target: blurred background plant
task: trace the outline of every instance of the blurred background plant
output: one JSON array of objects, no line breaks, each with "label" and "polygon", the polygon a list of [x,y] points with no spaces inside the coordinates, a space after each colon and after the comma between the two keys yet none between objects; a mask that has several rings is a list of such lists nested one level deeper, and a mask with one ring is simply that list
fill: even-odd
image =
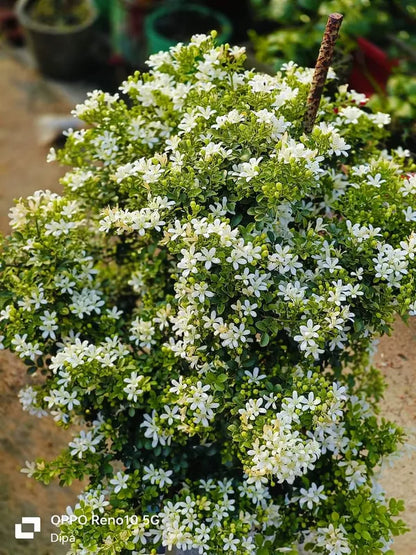
[{"label": "blurred background plant", "polygon": [[91,10],[90,8],[91,2],[84,0],[37,0],[31,3],[29,10],[30,16],[39,23],[51,26],[66,26],[77,25],[83,22],[89,18]]},{"label": "blurred background plant", "polygon": [[416,24],[416,4],[414,0],[252,0],[255,30],[249,31],[249,36],[254,48],[255,57],[272,71],[278,70],[285,61],[292,60],[303,66],[314,66],[327,15],[333,12],[344,13],[344,20],[334,62],[334,68],[342,81],[348,81],[351,87],[371,97],[369,104],[373,109],[390,112],[392,116],[392,145],[402,143],[416,153],[416,36],[413,30]]}]

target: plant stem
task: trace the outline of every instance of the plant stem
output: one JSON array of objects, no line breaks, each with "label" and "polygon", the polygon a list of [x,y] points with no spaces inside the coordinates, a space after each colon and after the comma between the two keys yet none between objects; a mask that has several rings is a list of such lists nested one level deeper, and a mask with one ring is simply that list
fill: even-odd
[{"label": "plant stem", "polygon": [[303,127],[305,132],[309,134],[312,130],[319,107],[321,98],[327,75],[333,56],[335,45],[343,18],[343,14],[333,13],[329,15],[316,64],[311,87],[307,100],[307,107],[303,121]]}]

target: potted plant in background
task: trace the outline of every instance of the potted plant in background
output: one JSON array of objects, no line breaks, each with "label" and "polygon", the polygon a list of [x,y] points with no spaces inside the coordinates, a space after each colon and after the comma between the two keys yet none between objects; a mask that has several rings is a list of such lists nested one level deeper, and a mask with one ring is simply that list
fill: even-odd
[{"label": "potted plant in background", "polygon": [[11,213],[12,236],[2,239],[0,261],[0,343],[21,357],[35,381],[19,393],[24,409],[40,417],[51,414],[59,426],[81,425],[59,457],[28,462],[24,472],[45,483],[57,477],[63,485],[87,476],[90,481],[60,531],[71,539],[71,553],[154,553],[161,548],[196,549],[199,554],[272,555],[297,552],[297,545],[325,555],[378,555],[386,552],[394,536],[406,530],[397,518],[403,503],[385,497],[374,481],[380,463],[403,442],[403,431],[393,423],[376,417],[384,386],[379,372],[370,364],[374,338],[391,330],[394,314],[416,314],[416,195],[415,166],[403,150],[384,151],[388,115],[363,109],[362,96],[338,83],[332,98],[324,94],[316,122],[302,123],[313,73],[288,62],[275,77],[244,69],[244,48],[216,45],[211,36],[195,35],[189,43],[149,57],[150,74],[136,73],[120,86],[120,96],[94,90],[73,113],[90,125],[87,129],[70,132],[64,149],[48,157],[72,167],[62,180],[66,192],[61,196],[43,190],[18,201]]},{"label": "potted plant in background", "polygon": [[97,11],[94,4],[91,0],[18,0],[16,8],[18,17],[27,37],[29,46],[32,51],[40,71],[47,76],[59,79],[72,79],[82,77],[88,70],[93,62],[94,26],[97,16]]}]

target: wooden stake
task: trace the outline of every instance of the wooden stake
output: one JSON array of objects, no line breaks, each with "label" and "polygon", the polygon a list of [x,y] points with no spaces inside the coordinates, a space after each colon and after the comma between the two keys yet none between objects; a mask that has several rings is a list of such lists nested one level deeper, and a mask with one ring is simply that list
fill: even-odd
[{"label": "wooden stake", "polygon": [[305,132],[309,134],[312,130],[314,125],[327,75],[333,56],[335,44],[338,37],[339,30],[344,16],[338,13],[334,13],[329,15],[316,64],[311,87],[307,100],[307,108],[303,120],[303,127]]}]

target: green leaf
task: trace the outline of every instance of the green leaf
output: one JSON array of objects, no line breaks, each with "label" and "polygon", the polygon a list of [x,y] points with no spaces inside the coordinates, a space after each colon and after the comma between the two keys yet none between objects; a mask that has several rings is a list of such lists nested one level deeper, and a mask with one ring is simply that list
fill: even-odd
[{"label": "green leaf", "polygon": [[270,340],[270,337],[266,331],[262,336],[261,338],[260,345],[262,347],[264,347],[268,345]]}]

